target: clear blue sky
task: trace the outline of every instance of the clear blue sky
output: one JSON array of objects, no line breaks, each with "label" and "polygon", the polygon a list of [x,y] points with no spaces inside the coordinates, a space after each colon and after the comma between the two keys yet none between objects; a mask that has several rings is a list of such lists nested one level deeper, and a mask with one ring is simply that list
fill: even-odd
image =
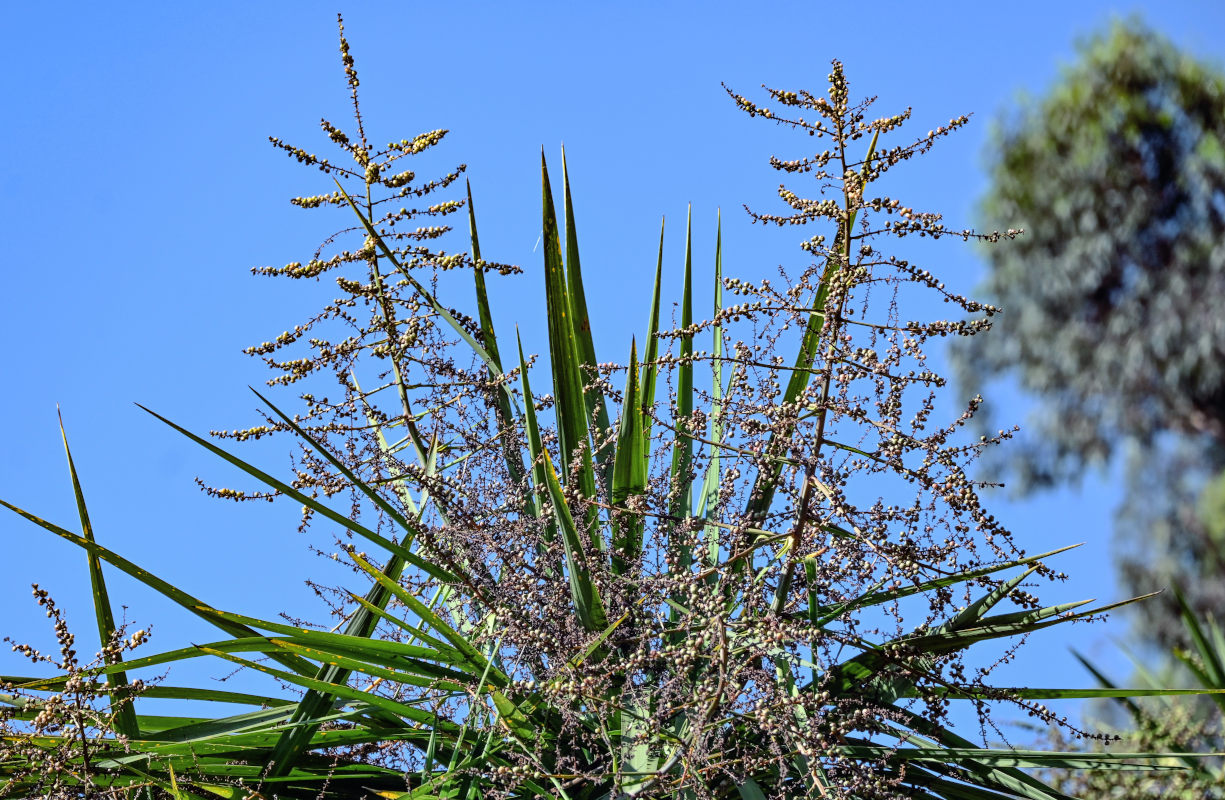
[{"label": "clear blue sky", "polygon": [[[291,327],[318,306],[318,289],[251,277],[249,267],[307,259],[318,241],[349,220],[289,207],[287,197],[328,191],[327,179],[272,150],[265,138],[273,134],[321,155],[331,147],[316,126],[321,114],[344,126],[349,112],[335,35],[336,4],[128,4],[55,9],[20,3],[6,10],[2,190],[6,241],[0,407],[0,497],[69,527],[77,526],[54,413],[61,403],[100,541],[207,600],[259,616],[318,610],[303,577],[344,580],[309,553],[292,506],[236,506],[204,498],[192,477],[233,486],[233,471],[133,406],[138,401],[195,430],[241,427],[256,420],[247,387],[268,376],[239,350]],[[878,95],[881,114],[914,106],[914,133],[973,111],[971,127],[907,168],[894,193],[913,205],[944,212],[953,228],[969,224],[984,184],[982,153],[992,118],[1025,90],[1040,94],[1074,53],[1073,41],[1132,11],[1197,55],[1221,61],[1225,3],[1166,2],[1080,2],[876,4],[871,14],[823,3],[422,4],[341,3],[361,78],[368,128],[380,143],[440,127],[453,131],[431,164],[468,163],[480,217],[484,256],[525,266],[526,277],[494,284],[500,326],[520,322],[530,343],[541,341],[538,156],[542,145],[553,161],[564,141],[570,163],[597,340],[615,343],[602,359],[622,358],[644,305],[629,289],[648,280],[661,214],[670,220],[669,259],[678,265],[686,204],[693,202],[699,263],[708,263],[717,207],[724,211],[725,272],[735,274],[799,263],[801,232],[748,226],[740,204],[771,208],[778,177],[765,163],[769,154],[798,157],[808,143],[741,115],[719,84],[751,94],[759,84],[822,91],[831,58],[844,60],[854,96]],[[1107,475],[1077,489],[994,506],[1032,553],[1079,540],[1089,543],[1061,565],[1075,580],[1046,592],[1051,601],[1093,596],[1116,600],[1108,533],[1118,494]],[[46,645],[49,634],[29,597],[28,582],[38,580],[68,609],[85,651],[93,645],[84,555],[16,517],[0,518],[2,632]],[[1125,625],[1117,621],[1033,640],[999,681],[1045,685],[1089,685],[1066,653],[1071,643],[1126,671],[1108,639]],[[141,625],[154,625],[156,649],[217,638],[208,629],[112,571],[112,593]],[[930,252],[927,266],[959,290],[974,287],[984,269],[976,250],[958,243]],[[286,474],[290,442],[246,451],[275,473]],[[1029,401],[1012,393],[999,406],[1022,422]],[[4,651],[3,671],[25,669]],[[329,546],[322,526],[311,541]]]}]

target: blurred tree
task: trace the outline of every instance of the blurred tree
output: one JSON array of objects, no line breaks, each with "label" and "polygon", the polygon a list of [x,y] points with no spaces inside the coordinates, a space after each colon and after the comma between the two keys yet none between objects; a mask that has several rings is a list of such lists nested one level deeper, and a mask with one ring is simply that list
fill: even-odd
[{"label": "blurred tree", "polygon": [[[1225,608],[1225,484],[1198,501],[1203,489],[1225,466],[1225,74],[1181,51],[1134,19],[1080,44],[1080,56],[1043,100],[1026,102],[998,126],[990,157],[992,184],[982,204],[984,228],[1023,228],[1026,233],[1011,245],[987,250],[990,272],[982,293],[1006,312],[996,319],[1004,335],[959,339],[952,352],[962,383],[972,394],[996,377],[1014,377],[1041,405],[998,470],[1024,492],[1078,478],[1089,466],[1104,465],[1118,453],[1128,457],[1126,499],[1117,517],[1118,552],[1124,585],[1137,594],[1180,583],[1197,610]],[[1183,632],[1172,596],[1142,605],[1141,635],[1162,644],[1177,643]]]}]

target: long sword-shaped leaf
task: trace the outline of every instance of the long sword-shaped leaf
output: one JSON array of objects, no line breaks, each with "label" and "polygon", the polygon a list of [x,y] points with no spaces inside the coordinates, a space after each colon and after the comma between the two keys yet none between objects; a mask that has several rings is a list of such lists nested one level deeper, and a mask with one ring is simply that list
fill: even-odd
[{"label": "long sword-shaped leaf", "polygon": [[713,297],[712,334],[713,338],[711,366],[712,374],[712,397],[710,415],[710,454],[699,500],[698,514],[708,520],[703,530],[706,546],[706,557],[711,567],[719,562],[720,538],[718,528],[710,523],[718,512],[718,496],[721,477],[720,460],[720,448],[723,436],[723,393],[722,376],[723,336],[721,320],[722,294],[721,210],[717,222]]},{"label": "long sword-shaped leaf", "polygon": [[563,544],[565,567],[568,575],[572,601],[579,621],[587,631],[598,632],[607,627],[607,617],[597,588],[592,579],[581,539],[547,450],[543,449],[535,412],[526,362],[520,341],[519,348],[522,387],[525,405],[525,418],[533,463],[541,465],[538,473],[552,502],[553,516]]},{"label": "long sword-shaped leaf", "polygon": [[[475,661],[463,652],[448,645],[434,646],[414,645],[392,640],[374,639],[343,633],[308,629],[248,617],[227,612],[220,612],[228,619],[277,634],[268,638],[274,649],[284,642],[317,648],[322,651],[354,655],[376,664],[396,665],[404,669],[422,669],[422,673],[458,680],[471,676],[483,668],[484,659],[478,656]],[[497,685],[505,686],[507,679],[499,670],[495,675]],[[364,560],[359,563],[382,575]],[[255,640],[232,640],[238,644]],[[224,647],[224,642],[208,646]],[[439,668],[434,662],[442,664],[446,668]],[[175,653],[188,652],[189,647]]]},{"label": "long sword-shaped leaf", "polygon": [[[560,449],[560,476],[567,482],[575,469],[575,458],[584,458],[584,463],[576,468],[582,473],[590,472],[590,453],[588,449],[588,418],[573,309],[567,284],[560,240],[560,233],[545,160],[542,152],[542,226],[547,324],[549,339],[549,352],[556,405],[557,426]],[[594,479],[588,487],[585,480],[582,487],[587,497],[594,496]],[[580,447],[585,455],[579,453]]]},{"label": "long sword-shaped leaf", "polygon": [[474,205],[470,183],[466,181],[466,186],[471,253],[474,264],[474,279],[478,310],[482,334],[482,343],[499,375],[502,371],[500,358],[486,286],[484,272],[480,267],[482,261]]},{"label": "long sword-shaped leaf", "polygon": [[643,375],[640,387],[639,405],[643,412],[643,437],[648,454],[650,449],[650,430],[654,411],[657,377],[659,369],[658,358],[659,342],[658,338],[663,257],[664,231],[664,222],[662,219],[658,256],[646,342],[643,359]]},{"label": "long sword-shaped leaf", "polygon": [[693,323],[692,314],[692,215],[691,208],[687,220],[685,260],[681,317],[680,360],[677,376],[677,405],[674,423],[677,429],[670,474],[670,490],[673,494],[669,512],[669,548],[678,572],[686,572],[690,568],[692,551],[682,539],[683,534],[679,531],[680,521],[692,515],[691,498],[693,447],[692,436],[685,427],[691,423],[694,403],[693,366],[693,337],[689,330]]},{"label": "long sword-shaped leaf", "polygon": [[[479,239],[471,188],[466,180],[471,253],[474,263],[474,279],[477,307],[482,336],[482,343],[496,367],[488,369],[491,380],[498,380],[503,371],[486,284],[484,272],[481,268],[481,257]],[[515,422],[508,393],[500,391],[495,396],[495,408],[506,466],[511,479],[517,484],[522,484],[526,474],[521,452],[514,442],[512,434]],[[524,512],[535,514],[535,505],[530,501]]]},{"label": "long sword-shaped leaf", "polygon": [[[1061,699],[1122,699],[1138,697],[1164,697],[1199,696],[1216,697],[1225,694],[1225,689],[1200,688],[1195,689],[1129,688],[1108,687],[1102,688],[1044,688],[1022,687],[992,687],[988,689],[933,687],[926,688],[922,691],[954,699],[977,699],[988,700],[996,698],[1002,693],[1022,699],[1042,700]],[[906,696],[915,696],[915,692]]]},{"label": "long sword-shaped leaf", "polygon": [[[239,637],[257,635],[253,630],[226,620],[215,608],[201,600],[181,590],[97,543],[44,520],[0,499],[0,504],[41,527],[73,543],[110,564],[229,634]],[[315,669],[312,664],[296,657],[280,656],[276,659],[293,670],[310,672]]]},{"label": "long sword-shaped leaf", "polygon": [[[534,402],[530,395],[525,395],[525,406],[524,423],[529,452],[533,464],[532,469],[533,485],[538,490],[543,490],[547,483],[544,461],[539,455],[545,450],[536,417]],[[516,329],[516,335],[521,372],[521,385],[530,385],[521,340]],[[544,543],[550,543],[556,540],[556,521],[550,518],[543,533]],[[543,554],[545,549],[542,544],[538,549],[538,554]]]},{"label": "long sword-shaped leaf", "polygon": [[[392,554],[383,572],[392,581],[397,580],[407,562],[429,573],[449,574],[410,552],[406,547],[392,542],[319,504],[313,504],[329,518],[360,534],[365,530],[368,538],[386,547]],[[359,489],[408,531],[416,533],[418,529],[380,496],[354,475],[330,453],[265,398],[254,392],[292,428],[345,475],[355,488]],[[309,725],[302,725],[287,732],[273,751],[269,775],[275,778],[287,774],[305,751],[315,728]],[[309,505],[310,498],[164,418],[154,414],[160,419],[255,477]],[[301,700],[291,720],[294,724],[316,718],[333,703],[333,696],[309,690]],[[378,619],[364,607],[358,607],[345,630],[351,635],[365,637],[372,634]],[[332,665],[321,666],[316,678],[329,685],[342,684],[348,677],[348,670]],[[382,608],[391,597],[381,585],[372,586],[365,599],[372,605]]]},{"label": "long sword-shaped leaf", "polygon": [[[368,424],[374,432],[381,453],[390,458],[394,455],[393,450],[389,445],[384,434],[383,426],[362,391],[355,374],[350,370],[350,379],[357,391],[357,395],[361,402]],[[408,510],[409,514],[415,517],[420,514],[418,504],[414,501],[404,476],[388,478],[397,496]],[[414,447],[418,446],[411,430],[408,438],[413,440]],[[426,500],[423,493],[422,506]]]},{"label": "long sword-shaped leaf", "polygon": [[[643,420],[640,406],[632,400],[638,396],[638,367],[636,342],[632,340],[623,404],[617,440],[611,494],[613,506],[624,507],[629,499],[640,496],[645,492],[647,484],[647,464],[642,430]],[[612,544],[610,566],[614,575],[624,575],[635,565],[642,551],[645,523],[642,514],[627,510],[613,511],[615,537]]]},{"label": "long sword-shaped leaf", "polygon": [[[686,242],[681,315],[682,334],[680,340],[676,406],[673,423],[676,430],[670,473],[670,490],[672,497],[669,507],[669,518],[666,526],[670,568],[677,574],[689,573],[693,559],[687,520],[692,514],[693,433],[687,428],[692,422],[694,402],[693,357],[692,312],[692,207],[687,213]],[[670,613],[670,618],[674,623],[680,618],[675,606]],[[681,594],[675,593],[672,599],[681,600]],[[673,640],[680,641],[678,633]]]},{"label": "long sword-shaped leaf", "polygon": [[[399,551],[406,551],[411,545],[414,537],[421,529],[419,523],[408,519],[370,486],[355,475],[347,466],[270,401],[252,388],[253,392],[287,425],[318,452],[349,481],[351,486],[366,495],[378,508],[386,513],[407,532],[405,538],[399,543],[399,550],[395,551],[387,567],[388,572],[397,572],[403,568],[405,558]],[[429,446],[424,454],[426,480],[434,476],[437,451],[437,441]],[[449,562],[448,567],[459,575],[465,574],[466,566]],[[422,513],[429,495],[428,489],[423,489],[421,506],[417,510],[418,516]],[[431,548],[427,553],[440,560],[445,560],[442,554]],[[367,600],[380,606],[377,596],[368,596]],[[369,619],[363,617],[363,624],[369,623]]]},{"label": "long sword-shaped leaf", "polygon": [[[916,584],[886,591],[872,591],[838,607],[843,612],[855,609],[892,602],[896,600],[964,582],[1018,566],[1032,564],[1083,545],[1079,543],[1040,554],[1000,564],[972,569],[946,575]],[[821,609],[822,613],[827,613],[832,607]]]},{"label": "long sword-shaped leaf", "polygon": [[737,787],[738,792],[742,800],[767,800],[767,797],[758,784],[750,777],[746,777],[743,783]]},{"label": "long sword-shaped leaf", "polygon": [[[1178,770],[1182,768],[1144,762],[1169,758],[1169,754],[1149,752],[1107,753],[1084,753],[1010,749],[963,749],[939,747],[929,748],[894,748],[884,745],[839,745],[831,749],[834,753],[868,761],[885,761],[898,762],[915,761],[945,762],[971,758],[982,764],[1020,768],[1042,768],[1095,769],[1158,771]],[[1202,758],[1215,758],[1221,755],[1214,753],[1197,754]]]},{"label": "long sword-shaped leaf", "polygon": [[[1214,647],[1200,622],[1196,617],[1181,590],[1175,585],[1174,590],[1184,623],[1199,656],[1200,664],[1193,665],[1187,657],[1180,658],[1189,666],[1196,666],[1195,671],[1204,685],[1225,689],[1225,647]],[[1221,645],[1219,629],[1214,637],[1216,644]],[[1221,701],[1217,703],[1225,713],[1225,701]]]},{"label": "long sword-shaped leaf", "polygon": [[[597,362],[580,263],[576,224],[564,148],[562,152],[566,251],[565,270],[575,336],[585,385],[591,384],[585,391],[588,419],[593,420],[601,436],[611,427],[607,403],[596,381],[598,377]],[[606,444],[595,452],[596,463],[601,473],[603,485],[608,488],[612,466],[612,452]]]},{"label": "long sword-shaped leaf", "polygon": [[[378,582],[421,619],[424,624],[438,633],[475,668],[484,669],[488,661],[483,654],[469,643],[466,638],[410,592],[385,576],[359,554],[351,552],[349,554],[354,563]],[[503,686],[509,679],[500,670],[495,670],[494,674]]]},{"label": "long sword-shaped leaf", "polygon": [[[115,635],[115,622],[100,559],[97,554],[87,551],[87,557],[94,608],[101,649],[108,650]],[[117,693],[112,695],[112,706],[115,711],[115,730],[128,738],[139,738],[139,728],[132,700],[122,698],[122,692],[129,685],[125,672],[119,671],[107,675],[107,683],[110,690]],[[61,415],[59,415],[59,424],[84,539],[90,542],[96,542],[79,478],[69,446]],[[108,658],[107,663],[113,665],[123,659],[118,650]]]},{"label": "long sword-shaped leaf", "polygon": [[[421,627],[412,625],[385,610],[370,605],[361,597],[349,592],[350,599],[359,604],[369,608],[376,616],[411,635],[405,641],[410,644],[414,641],[419,641],[443,652],[451,648],[443,641],[427,634]],[[439,596],[437,591],[435,596],[427,607],[434,607]]]},{"label": "long sword-shaped leaf", "polygon": [[[268,706],[292,705],[296,701],[262,695],[192,687],[163,685],[146,686],[141,693],[142,697],[166,699],[183,699],[245,705]],[[51,678],[37,678],[26,676],[0,675],[0,684],[11,684],[16,688],[31,691],[41,691],[62,692],[66,683],[70,678],[66,676]],[[94,691],[105,690],[105,684],[85,683],[86,687]],[[12,697],[7,695],[0,695],[2,702],[11,703]]]},{"label": "long sword-shaped leaf", "polygon": [[[926,658],[963,649],[980,641],[1016,636],[1074,620],[1085,619],[1144,598],[1142,596],[1081,612],[1069,613],[1092,601],[1080,601],[1026,611],[987,617],[958,631],[945,631],[909,637],[901,640],[908,648]],[[840,664],[832,670],[836,684],[842,692],[851,690],[875,676],[897,660],[880,650],[870,650]]]},{"label": "long sword-shaped leaf", "polygon": [[986,613],[1019,586],[1026,578],[1037,570],[1038,566],[1033,566],[1021,574],[1000,584],[978,600],[970,604],[939,629],[940,632],[962,630],[980,621]]},{"label": "long sword-shaped leaf", "polygon": [[[201,657],[202,653],[197,645],[191,645],[186,647],[131,659],[126,664],[127,668],[133,670],[168,664]],[[215,642],[206,643],[208,647],[229,652],[272,652],[278,649],[266,636],[256,634]],[[104,674],[119,667],[102,667],[93,671],[99,674]],[[303,661],[309,665],[303,672],[311,673],[316,670],[316,665]],[[225,618],[235,621],[228,614]]]},{"label": "long sword-shaped leaf", "polygon": [[[907,637],[899,640],[921,659],[961,649],[981,640],[1019,635],[1052,624],[1069,621],[1073,616],[1060,617],[1091,601],[1078,601],[1014,615],[1003,615],[981,621],[979,625],[959,631]],[[835,685],[842,691],[852,691],[872,680],[893,665],[905,662],[906,658],[891,656],[881,649],[870,649],[838,665],[831,670]],[[1051,622],[1051,617],[1059,617]]]},{"label": "long sword-shaped leaf", "polygon": [[[1077,800],[1047,786],[1035,778],[1014,767],[994,765],[977,761],[973,754],[956,762],[957,766],[972,773],[972,778],[981,784],[1007,792],[1011,796],[1018,796],[1035,800]],[[954,733],[944,726],[938,725],[905,707],[894,706],[888,711],[907,725],[909,729],[931,739],[927,741],[910,733],[902,735],[903,740],[917,744],[931,744],[937,742],[947,747],[975,751],[983,749]]]},{"label": "long sword-shaped leaf", "polygon": [[421,723],[433,723],[439,729],[448,733],[458,733],[459,725],[441,720],[436,720],[433,715],[416,707],[342,684],[331,684],[319,679],[274,669],[258,662],[240,658],[222,651],[209,648],[202,648],[206,653],[266,674],[278,679],[315,691],[320,694],[333,696],[339,699],[357,702]]},{"label": "long sword-shaped leaf", "polygon": [[[1157,727],[1161,724],[1134,699],[1143,696],[1164,696],[1182,693],[1176,690],[1153,690],[1119,689],[1100,671],[1080,654],[1073,650],[1074,657],[1090,672],[1103,688],[1098,690],[1124,707],[1132,717],[1133,725],[1140,729]],[[1203,765],[1194,760],[1183,758],[1183,762],[1191,769],[1200,769]],[[1175,743],[1171,748],[1177,752],[1186,753],[1188,749]],[[1219,705],[1225,700],[1220,694],[1215,694],[1210,698]],[[1201,690],[1215,692],[1225,692],[1225,688]],[[1188,690],[1197,694],[1196,690]]]},{"label": "long sword-shaped leaf", "polygon": [[437,580],[446,583],[458,583],[462,580],[452,573],[425,560],[393,541],[348,518],[279,480],[143,406],[137,404],[140,408],[210,451],[279,492],[304,505],[324,517],[376,544]]},{"label": "long sword-shaped leaf", "polygon": [[[549,337],[549,350],[555,394],[555,413],[560,449],[559,458],[561,481],[566,484],[575,482],[584,497],[595,499],[597,481],[589,437],[591,420],[587,393],[584,388],[583,362],[578,337],[578,323],[562,256],[557,219],[545,159],[542,151],[542,207],[547,324]],[[601,532],[598,508],[588,505],[583,522],[592,557],[602,552],[605,546]]]},{"label": "long sword-shaped leaf", "polygon": [[[280,735],[269,757],[268,775],[274,778],[288,775],[311,747],[316,733],[335,704],[337,695],[329,689],[311,687],[293,709],[288,722],[289,727]],[[460,684],[450,684],[432,677],[423,678],[370,665],[364,661],[335,655],[322,650],[284,640],[270,639],[269,643],[276,649],[261,651],[266,652],[286,651],[321,663],[314,677],[322,686],[344,685],[355,670],[378,677],[389,678],[406,685],[435,686],[440,689],[459,689]],[[364,608],[358,608],[346,629],[349,636],[363,641],[372,632],[375,618]],[[386,592],[380,587],[376,587],[385,604]],[[366,597],[376,593],[373,589]]]},{"label": "long sword-shaped leaf", "polygon": [[[332,670],[321,670],[321,674],[334,673],[345,678],[355,672],[390,681],[394,686],[413,686],[429,688],[444,692],[461,693],[467,688],[469,675],[415,659],[399,657],[382,657],[375,653],[358,648],[348,649],[342,647],[307,644],[293,639],[273,637],[269,641],[273,647],[300,655],[336,669]],[[304,729],[318,730],[314,723],[315,717],[303,715],[303,719],[313,721],[303,725]],[[324,694],[329,700],[327,708],[331,707],[331,695]]]},{"label": "long sword-shaped leaf", "polygon": [[381,510],[410,534],[410,538],[401,544],[407,547],[412,535],[420,529],[418,525],[409,521],[400,510],[391,505],[386,499],[358,477],[341,461],[318,441],[311,436],[290,417],[253,387],[249,387],[251,391],[300,437],[308,443],[348,480],[351,486],[366,496]]},{"label": "long sword-shaped leaf", "polygon": [[[939,776],[920,767],[933,768],[928,762],[921,765],[909,761],[905,766],[905,781],[908,786],[919,786],[936,791],[936,795],[925,792],[914,795],[923,800],[1012,800],[1018,797],[1034,800],[1051,800],[1054,796],[1067,800],[1076,800],[1065,795],[1055,795],[1040,791],[1014,780],[1005,794],[1004,786],[1010,779],[1005,778],[997,783],[984,780],[976,773],[950,766],[946,766],[939,771],[952,775],[955,780]],[[990,786],[975,784],[976,779]],[[885,774],[892,774],[893,770],[885,770]],[[996,775],[1004,774],[997,770]]]}]

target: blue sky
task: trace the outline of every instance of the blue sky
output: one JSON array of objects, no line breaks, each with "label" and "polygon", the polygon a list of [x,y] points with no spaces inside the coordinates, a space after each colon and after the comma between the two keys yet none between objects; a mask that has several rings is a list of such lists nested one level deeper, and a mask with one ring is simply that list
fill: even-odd
[{"label": "blue sky", "polygon": [[[256,420],[248,389],[268,376],[239,350],[291,327],[317,308],[320,288],[251,277],[249,267],[304,259],[346,219],[292,208],[287,197],[328,191],[326,179],[270,148],[269,134],[322,154],[331,147],[316,125],[321,114],[343,126],[350,121],[335,32],[336,4],[132,4],[53,11],[26,3],[7,10],[11,35],[5,49],[2,193],[6,238],[4,339],[0,497],[68,527],[77,525],[54,413],[61,404],[99,540],[205,599],[259,616],[318,609],[304,576],[328,580],[327,566],[309,553],[291,506],[236,506],[204,498],[192,478],[234,486],[233,470],[134,407],[138,401],[194,430],[241,427]],[[943,212],[953,228],[969,224],[984,184],[983,151],[993,117],[1014,105],[1019,92],[1041,93],[1074,54],[1074,41],[1133,11],[1192,53],[1221,63],[1225,3],[1087,2],[880,4],[872,12],[827,10],[817,3],[499,4],[341,4],[360,74],[368,127],[377,142],[438,128],[453,131],[429,163],[440,174],[459,161],[469,165],[486,257],[521,264],[528,275],[492,284],[500,327],[519,322],[529,344],[541,342],[538,160],[541,146],[554,163],[563,142],[569,159],[597,340],[614,343],[602,359],[622,358],[645,304],[630,288],[649,280],[661,214],[669,219],[668,259],[680,265],[684,211],[692,202],[698,263],[709,263],[716,210],[723,208],[726,274],[750,274],[799,260],[802,232],[749,226],[740,204],[773,209],[778,178],[765,159],[803,155],[807,142],[738,113],[719,83],[752,95],[760,84],[822,91],[831,58],[844,60],[854,96],[877,95],[881,115],[913,106],[912,132],[923,132],[972,111],[971,126],[906,168],[892,193],[913,205]],[[1117,599],[1108,541],[1117,475],[1107,472],[1078,488],[994,507],[1032,553],[1080,540],[1089,543],[1060,564],[1074,579],[1044,597]],[[0,518],[2,632],[46,644],[49,634],[29,595],[28,582],[40,581],[67,608],[87,650],[93,639],[83,554],[16,517]],[[1066,652],[1072,644],[1126,672],[1109,638],[1126,627],[1120,620],[1034,640],[1000,675],[1001,684],[1089,685]],[[209,630],[117,574],[111,591],[141,626],[153,625],[157,649],[212,638]],[[926,266],[966,292],[983,277],[979,251],[957,242],[930,252]],[[289,441],[245,451],[274,473],[286,474]],[[1009,418],[1023,422],[1030,400],[1008,389],[996,403]],[[5,651],[3,671],[25,669]],[[320,528],[310,541],[326,548],[328,535]]]}]

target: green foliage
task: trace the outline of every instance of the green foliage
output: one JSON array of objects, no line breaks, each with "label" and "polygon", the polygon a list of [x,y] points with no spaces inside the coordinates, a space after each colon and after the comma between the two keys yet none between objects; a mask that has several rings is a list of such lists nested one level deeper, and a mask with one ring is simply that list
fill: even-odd
[{"label": "green foliage", "polygon": [[[1186,754],[1221,753],[1225,750],[1225,695],[1217,694],[1190,704],[1187,697],[1116,698],[1112,700],[1124,714],[1131,726],[1119,731],[1125,747],[1169,752],[1165,763],[1182,767],[1172,771],[1144,773],[1101,772],[1087,773],[1051,772],[1052,785],[1068,793],[1105,800],[1160,796],[1174,800],[1218,800],[1225,797],[1225,762],[1219,757],[1208,759]],[[1176,597],[1190,648],[1171,651],[1170,661],[1178,666],[1181,675],[1145,676],[1150,685],[1169,685],[1172,681],[1188,683],[1201,689],[1225,691],[1225,631],[1214,619],[1198,620],[1180,593]],[[1081,657],[1081,661],[1103,687],[1114,688],[1114,684],[1098,669]]]},{"label": "green foliage", "polygon": [[[995,308],[945,295],[980,318],[973,323],[905,323],[872,296],[943,286],[929,273],[877,250],[883,236],[978,237],[866,189],[884,174],[966,123],[963,116],[914,141],[894,141],[909,113],[870,120],[835,61],[827,96],[767,89],[784,114],[728,91],[743,111],[825,140],[828,150],[773,167],[813,179],[827,196],[813,201],[781,188],[788,215],[752,214],[763,223],[826,225],[803,245],[816,262],[775,285],[722,277],[721,239],[715,246],[713,318],[693,319],[694,247],[688,233],[679,329],[661,325],[662,248],[656,260],[643,349],[631,340],[628,365],[598,362],[587,311],[569,174],[563,169],[564,219],[559,220],[547,169],[542,162],[543,290],[553,394],[533,392],[533,357],[498,345],[485,273],[519,271],[482,260],[471,196],[410,210],[399,202],[447,188],[463,170],[423,183],[392,164],[438,144],[444,130],[373,148],[358,112],[356,71],[341,37],[358,130],[351,136],[325,120],[324,131],[356,164],[342,167],[275,140],[274,145],[336,179],[336,190],[294,201],[356,215],[361,247],[263,272],[298,279],[333,273],[343,295],[308,323],[251,349],[278,372],[271,384],[301,384],[306,413],[291,416],[263,397],[266,424],[228,435],[239,440],[283,431],[303,447],[294,479],[280,480],[209,440],[159,418],[334,533],[364,592],[338,588],[344,624],[299,625],[259,619],[187,594],[106,547],[92,529],[75,471],[70,468],[83,530],[81,535],[4,502],[5,507],[86,551],[105,651],[101,664],[84,669],[66,655],[52,676],[5,676],[0,795],[45,797],[52,763],[56,796],[359,798],[410,800],[555,797],[573,800],[843,797],[858,800],[1066,800],[1026,770],[1041,768],[1148,770],[1161,754],[1018,750],[978,746],[946,727],[950,703],[1009,703],[1053,724],[1061,724],[1038,700],[1133,696],[1134,689],[992,688],[961,659],[969,647],[1099,615],[1083,601],[1044,606],[1029,591],[1056,553],[1026,555],[982,505],[965,467],[988,443],[963,441],[972,408],[946,426],[927,429],[942,379],[925,368],[922,346],[930,337],[980,330]],[[217,627],[226,639],[121,661],[101,565],[124,572]],[[198,658],[272,677],[286,689],[274,698],[143,682],[128,676]],[[405,230],[399,222],[457,212],[468,203],[470,257],[432,250],[446,225]],[[430,286],[451,269],[473,273],[475,318],[447,304]],[[193,717],[169,719],[145,713],[133,695],[197,700]],[[315,395],[310,380],[331,371],[341,387],[339,403]],[[311,355],[279,361],[273,355],[299,342]],[[328,323],[342,323],[345,339],[324,339]],[[253,710],[233,715],[214,703],[243,703]],[[215,488],[224,498],[265,496]],[[749,299],[725,307],[723,291]]]},{"label": "green foliage", "polygon": [[[992,185],[981,206],[986,226],[1025,229],[1015,245],[986,252],[991,271],[981,291],[1005,311],[995,322],[999,334],[958,342],[953,352],[963,384],[972,394],[997,377],[1012,376],[1041,404],[1005,465],[1012,485],[1026,489],[1072,479],[1119,452],[1130,454],[1129,502],[1120,514],[1120,530],[1132,545],[1123,575],[1133,591],[1147,591],[1178,583],[1189,589],[1193,606],[1201,611],[1225,604],[1225,573],[1192,509],[1201,484],[1225,466],[1225,268],[1225,73],[1190,57],[1134,20],[1082,43],[1080,57],[1044,98],[1026,103],[999,126],[991,153]],[[1157,638],[1179,631],[1177,607],[1170,598],[1145,606],[1141,635]]]},{"label": "green foliage", "polygon": [[1225,554],[1225,472],[1222,472],[1209,481],[1200,494],[1198,513],[1206,532],[1216,546],[1217,551]]}]

